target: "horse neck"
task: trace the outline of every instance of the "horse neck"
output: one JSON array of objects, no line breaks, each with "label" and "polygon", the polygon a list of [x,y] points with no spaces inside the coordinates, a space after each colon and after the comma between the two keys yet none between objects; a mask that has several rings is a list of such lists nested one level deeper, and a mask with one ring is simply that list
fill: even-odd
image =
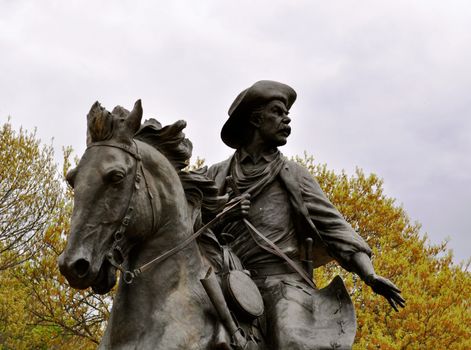
[{"label": "horse neck", "polygon": [[[133,260],[138,264],[144,264],[159,255],[177,246],[193,233],[192,221],[189,216],[187,200],[179,177],[172,164],[159,152],[147,144],[139,142],[139,147],[143,157],[143,163],[146,174],[146,181],[153,195],[153,204],[156,214],[154,220],[155,227],[145,240],[139,247],[139,252]],[[198,278],[203,267],[203,261],[197,243],[193,241],[181,250],[155,266],[151,267],[151,274],[157,278],[182,279],[182,278],[195,279],[196,275]],[[140,202],[149,203],[147,199],[141,199]],[[169,277],[169,273],[174,274]]]},{"label": "horse neck", "polygon": [[[205,313],[209,304],[199,279],[204,277],[205,266],[197,244],[195,240],[163,261],[152,264],[133,280],[132,284],[126,284],[121,277],[108,325],[100,348],[148,348],[150,343],[155,349],[167,349],[167,345],[177,341],[166,343],[177,334],[179,339],[186,339],[190,333],[199,336],[206,331]],[[189,217],[187,200],[180,180],[175,170],[165,157],[146,144],[138,143],[142,158],[142,164],[145,169],[145,181],[153,196],[153,206],[157,214],[152,221],[152,212],[147,191],[142,180],[141,188],[135,201],[135,221],[133,229],[137,232],[145,232],[142,242],[131,249],[128,256],[130,270],[141,267],[155,258],[175,247],[193,233],[192,222]],[[177,348],[188,348],[187,344],[182,343]],[[185,327],[179,328],[185,320]],[[154,228],[150,229],[153,220]]]}]

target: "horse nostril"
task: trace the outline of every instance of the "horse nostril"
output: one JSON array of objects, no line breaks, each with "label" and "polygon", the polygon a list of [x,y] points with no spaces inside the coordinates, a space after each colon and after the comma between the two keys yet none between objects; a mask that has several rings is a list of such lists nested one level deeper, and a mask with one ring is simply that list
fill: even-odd
[{"label": "horse nostril", "polygon": [[73,264],[74,271],[77,277],[82,278],[86,276],[88,272],[89,268],[90,265],[88,261],[84,259],[79,259]]}]

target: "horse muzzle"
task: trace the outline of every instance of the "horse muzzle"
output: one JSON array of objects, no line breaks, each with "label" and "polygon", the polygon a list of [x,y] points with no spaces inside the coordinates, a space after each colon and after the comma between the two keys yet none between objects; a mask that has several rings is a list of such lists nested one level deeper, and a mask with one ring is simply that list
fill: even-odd
[{"label": "horse muzzle", "polygon": [[89,287],[94,279],[97,273],[92,273],[91,268],[91,264],[90,260],[85,257],[79,256],[68,256],[65,251],[59,256],[58,261],[59,269],[61,273],[68,281],[71,287],[78,289],[85,289]]},{"label": "horse muzzle", "polygon": [[67,280],[72,288],[79,289],[84,289],[91,287],[97,294],[104,294],[110,291],[116,283],[116,268],[112,266],[105,258],[99,266],[100,267],[94,269],[89,259],[82,257],[68,257],[65,251],[59,256],[58,261],[59,269],[61,273]]}]

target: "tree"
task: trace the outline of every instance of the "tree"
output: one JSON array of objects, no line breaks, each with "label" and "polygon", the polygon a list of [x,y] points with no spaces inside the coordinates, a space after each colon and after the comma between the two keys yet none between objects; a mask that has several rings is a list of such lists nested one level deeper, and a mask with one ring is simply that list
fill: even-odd
[{"label": "tree", "polygon": [[[65,243],[65,236],[68,231],[72,204],[72,192],[66,188],[63,175],[59,172],[55,163],[52,146],[42,146],[35,134],[20,130],[17,134],[8,122],[2,126],[0,134],[0,232],[0,323],[0,349],[51,349],[95,349],[107,318],[110,298],[92,295],[89,291],[77,291],[70,288],[63,277],[59,273],[56,260]],[[70,167],[69,158],[71,150],[67,148],[64,159],[64,172]]]},{"label": "tree", "polygon": [[53,159],[53,150],[51,146],[41,146],[34,132],[28,133],[22,130],[17,133],[12,129],[11,124],[5,123],[0,131],[0,271],[14,266],[30,259],[41,250],[43,233],[53,218],[57,207],[57,200],[61,193],[62,189],[55,173],[55,165]]}]

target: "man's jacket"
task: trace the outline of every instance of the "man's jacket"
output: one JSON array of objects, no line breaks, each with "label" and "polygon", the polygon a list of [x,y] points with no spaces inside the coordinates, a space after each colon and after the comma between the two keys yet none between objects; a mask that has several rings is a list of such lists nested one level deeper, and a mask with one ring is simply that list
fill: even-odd
[{"label": "man's jacket", "polygon": [[[349,261],[354,253],[363,252],[370,256],[371,250],[367,243],[357,234],[327,198],[314,178],[304,167],[292,161],[286,159],[283,167],[278,175],[280,180],[287,190],[292,209],[293,220],[299,242],[304,242],[305,238],[310,237],[314,238],[314,257],[313,261],[314,267],[321,266],[334,259],[338,261],[342,267],[349,271],[353,271]],[[231,164],[233,157],[216,164],[209,168],[207,176],[214,180],[219,189],[221,195],[226,194],[226,178],[230,173]]]}]

